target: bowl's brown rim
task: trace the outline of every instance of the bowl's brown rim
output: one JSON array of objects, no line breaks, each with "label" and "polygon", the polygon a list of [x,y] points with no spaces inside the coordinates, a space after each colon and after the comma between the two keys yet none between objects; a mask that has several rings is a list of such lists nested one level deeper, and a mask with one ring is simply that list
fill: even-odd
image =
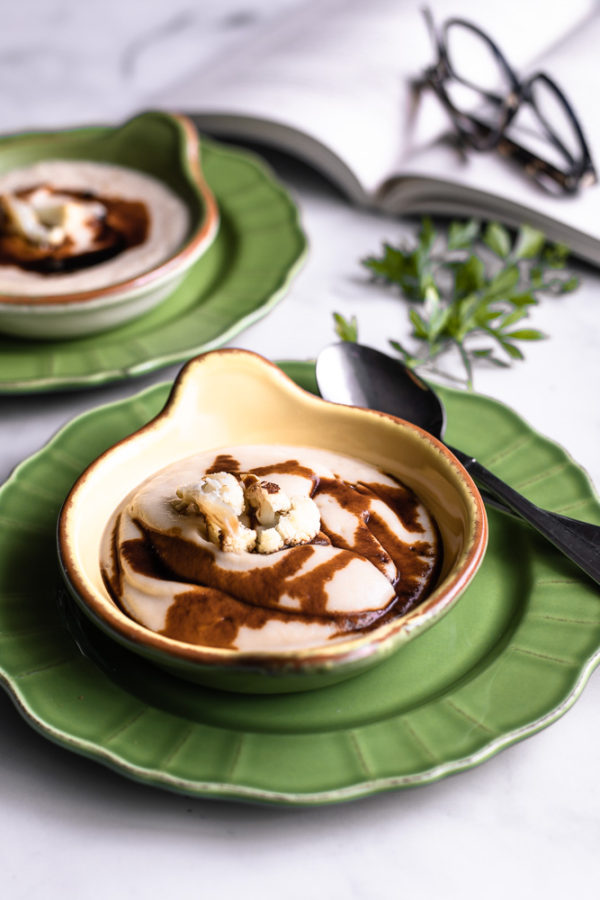
[{"label": "bowl's brown rim", "polygon": [[[35,296],[0,293],[0,307],[52,307],[103,299],[130,293],[149,286],[175,272],[187,263],[192,261],[203,246],[215,234],[219,221],[219,214],[217,202],[204,177],[200,163],[201,143],[197,130],[191,120],[183,114],[162,112],[161,115],[174,121],[180,129],[184,140],[186,162],[191,178],[198,190],[204,205],[204,213],[201,221],[182,248],[158,265],[133,277],[95,289],[61,294],[46,294]],[[66,129],[60,132],[43,132],[26,136],[24,140],[57,138],[73,129]],[[128,122],[116,127],[123,128]]]},{"label": "bowl's brown rim", "polygon": [[77,495],[84,483],[111,453],[144,434],[159,429],[164,421],[173,415],[186,382],[203,363],[216,356],[248,356],[272,370],[274,376],[287,391],[305,403],[340,407],[302,389],[275,364],[254,352],[235,348],[226,348],[201,354],[188,362],[179,372],[163,409],[146,425],[114,444],[89,465],[75,482],[62,507],[57,524],[58,555],[64,577],[79,604],[103,628],[130,646],[140,645],[148,651],[157,651],[174,660],[208,666],[234,667],[246,670],[267,669],[271,672],[282,670],[315,670],[336,663],[351,663],[373,654],[384,644],[395,646],[414,629],[441,616],[459,596],[475,574],[484,557],[488,536],[487,518],[482,498],[469,473],[443,443],[416,425],[389,414],[365,408],[343,406],[345,410],[352,409],[360,416],[389,420],[413,432],[436,449],[458,474],[472,503],[472,532],[469,536],[459,564],[429,596],[411,612],[372,631],[325,646],[297,650],[264,651],[243,651],[194,645],[178,641],[147,629],[130,618],[108,597],[99,600],[87,587],[80,575],[70,547],[69,521],[77,502]]}]

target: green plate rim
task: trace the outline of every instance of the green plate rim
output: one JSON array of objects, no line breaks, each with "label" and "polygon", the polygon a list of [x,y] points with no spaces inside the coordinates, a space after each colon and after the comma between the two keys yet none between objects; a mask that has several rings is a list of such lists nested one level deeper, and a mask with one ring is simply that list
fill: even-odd
[{"label": "green plate rim", "polygon": [[[221,346],[271,311],[286,293],[293,279],[305,261],[308,249],[308,240],[302,228],[299,209],[270,166],[254,153],[215,141],[200,135],[200,162],[204,154],[218,160],[221,165],[245,165],[254,173],[260,186],[268,188],[271,203],[283,213],[279,228],[282,235],[293,242],[293,250],[289,258],[280,259],[277,253],[272,253],[269,260],[272,267],[268,280],[276,279],[276,286],[271,291],[255,287],[252,310],[243,316],[232,315],[226,326],[210,339],[190,339],[186,331],[178,346],[147,356],[142,345],[137,350],[137,357],[131,361],[114,364],[110,367],[97,366],[74,375],[38,374],[32,373],[22,377],[11,377],[10,373],[2,371],[2,354],[0,350],[0,396],[96,387],[113,382],[141,376],[167,366],[182,362],[195,355]],[[230,220],[239,231],[246,234],[259,232],[261,227],[251,224],[253,207],[234,209],[230,197],[225,197],[203,168],[206,180],[215,195],[221,218]],[[46,352],[53,342],[20,340],[14,344],[20,355],[28,354],[32,364]],[[88,365],[84,339],[68,341],[69,351],[82,344],[81,358],[84,366]],[[192,268],[174,294],[189,282],[204,262],[201,258]],[[97,337],[110,344],[121,329],[117,328]],[[20,135],[11,135],[3,140],[14,141],[34,133],[25,133]],[[124,359],[132,345],[123,343]],[[210,293],[202,298],[200,306],[205,305],[210,298]],[[219,245],[220,229],[213,243]],[[10,337],[0,335],[1,339],[10,343]],[[143,323],[143,318],[133,324]],[[162,327],[160,322],[155,331]]]},{"label": "green plate rim", "polygon": [[[72,726],[69,730],[57,727],[48,713],[37,707],[21,688],[18,680],[23,676],[5,658],[4,642],[0,641],[0,680],[26,719],[45,736],[74,751],[94,759],[136,780],[171,790],[202,797],[224,798],[289,805],[316,805],[348,800],[391,789],[426,784],[481,763],[505,747],[546,727],[566,712],[579,696],[592,671],[600,661],[600,619],[597,612],[598,593],[592,584],[549,553],[548,559],[542,562],[553,584],[570,593],[569,602],[595,612],[591,620],[567,619],[573,635],[586,638],[586,644],[570,650],[574,658],[565,660],[553,655],[544,647],[518,648],[529,654],[528,665],[541,666],[544,673],[558,669],[567,661],[573,670],[559,699],[534,716],[528,716],[527,710],[515,710],[515,724],[496,735],[478,731],[479,721],[464,706],[464,698],[455,708],[469,730],[477,733],[474,752],[458,755],[410,774],[388,774],[382,777],[370,777],[364,759],[368,754],[368,743],[355,728],[345,728],[363,762],[363,773],[350,784],[311,791],[269,789],[255,784],[202,778],[200,773],[191,780],[164,766],[156,768],[137,765],[127,758],[127,751],[114,752],[100,742],[80,736]],[[152,386],[132,397],[102,406],[82,414],[62,428],[45,447],[18,466],[0,490],[0,532],[11,526],[3,514],[8,493],[19,483],[23,484],[47,459],[55,456],[73,470],[74,478],[79,464],[70,444],[80,432],[114,414],[126,414],[136,428],[164,399],[171,383]],[[477,402],[480,410],[491,412],[504,424],[509,421],[519,430],[520,436],[541,451],[547,449],[560,461],[561,481],[572,479],[566,489],[559,485],[564,495],[557,511],[585,510],[586,518],[600,520],[600,504],[589,479],[560,446],[536,432],[509,408],[490,398],[445,388],[440,390],[448,406],[460,409],[461,404]],[[311,388],[315,382],[313,363],[290,362],[279,365],[304,387]],[[467,690],[481,678],[497,678],[496,665],[507,653],[515,639],[511,634],[508,644],[486,668],[467,682]],[[17,643],[32,640],[28,633],[4,628],[0,635]],[[35,505],[35,490],[28,490],[32,505],[31,515],[44,505],[43,495]],[[3,540],[0,544],[0,584],[3,570],[7,571]],[[464,687],[451,685],[448,696],[455,700]],[[520,620],[527,625],[537,612],[527,609]],[[0,620],[3,605],[10,602],[0,588]],[[89,662],[74,645],[75,656],[89,666]],[[558,475],[550,475],[546,486],[556,486]],[[531,699],[518,685],[526,706],[531,704]],[[160,710],[157,715],[173,720],[173,715]],[[34,674],[45,679],[43,664]],[[395,720],[391,717],[375,722],[375,726]],[[96,678],[109,680],[98,668]],[[48,539],[48,528],[43,525],[44,539]],[[504,447],[500,445],[497,459],[502,457]],[[546,617],[561,621],[554,614]],[[368,721],[365,731],[374,725]]]}]

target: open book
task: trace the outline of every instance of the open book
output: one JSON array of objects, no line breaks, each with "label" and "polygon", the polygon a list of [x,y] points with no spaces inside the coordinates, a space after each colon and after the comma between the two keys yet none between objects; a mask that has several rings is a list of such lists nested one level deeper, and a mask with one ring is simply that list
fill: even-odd
[{"label": "open book", "polygon": [[[431,90],[416,96],[412,85],[434,58],[434,51],[419,3],[397,0],[308,0],[270,21],[254,39],[234,46],[152,100],[154,105],[191,114],[203,132],[276,146],[301,158],[322,171],[356,203],[375,206],[396,214],[436,214],[501,220],[511,226],[524,222],[544,230],[550,239],[567,243],[580,257],[600,265],[600,186],[590,187],[571,197],[549,195],[512,162],[495,153],[461,152],[447,137],[453,130],[447,114]],[[600,44],[600,9],[594,0],[577,0],[549,5],[546,0],[507,0],[487,5],[478,0],[432,0],[431,7],[437,25],[453,15],[473,20],[494,38],[518,72],[525,75],[544,69],[562,86],[582,121],[592,155],[600,166],[600,106],[596,98],[597,49]]]}]

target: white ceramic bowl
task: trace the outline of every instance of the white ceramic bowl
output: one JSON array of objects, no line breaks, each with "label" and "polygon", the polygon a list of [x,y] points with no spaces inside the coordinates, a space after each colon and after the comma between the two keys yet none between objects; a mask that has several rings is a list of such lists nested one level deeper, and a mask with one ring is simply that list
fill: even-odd
[{"label": "white ceramic bowl", "polygon": [[53,340],[63,338],[75,338],[113,328],[141,315],[166,299],[184,277],[187,270],[209,247],[217,232],[219,218],[216,202],[202,175],[199,140],[193,124],[186,117],[160,112],[146,112],[116,128],[86,128],[50,133],[23,134],[0,140],[0,173],[50,159],[67,159],[110,163],[136,169],[165,183],[183,200],[188,210],[190,225],[182,245],[169,257],[150,269],[120,282],[90,290],[52,294],[49,280],[49,292],[36,297],[18,294],[0,294],[0,332],[26,338]]}]

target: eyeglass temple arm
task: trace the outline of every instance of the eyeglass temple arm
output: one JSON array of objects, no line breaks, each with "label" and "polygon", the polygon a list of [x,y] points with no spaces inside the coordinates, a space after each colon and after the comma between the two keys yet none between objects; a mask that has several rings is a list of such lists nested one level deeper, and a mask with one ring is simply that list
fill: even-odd
[{"label": "eyeglass temple arm", "polygon": [[424,17],[431,41],[438,55],[438,62],[445,59],[445,50],[443,46],[439,32],[435,25],[432,12],[429,7],[425,6],[420,9]]}]

